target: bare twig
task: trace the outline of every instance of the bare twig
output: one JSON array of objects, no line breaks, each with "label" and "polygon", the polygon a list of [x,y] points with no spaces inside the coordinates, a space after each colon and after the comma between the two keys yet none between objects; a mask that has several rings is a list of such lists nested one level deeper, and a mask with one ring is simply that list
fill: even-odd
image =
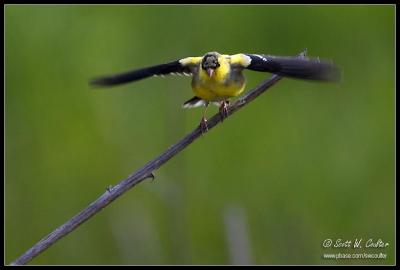
[{"label": "bare twig", "polygon": [[[10,265],[22,265],[28,263],[35,257],[55,243],[63,237],[70,233],[113,201],[133,187],[147,178],[154,178],[153,172],[156,170],[202,135],[201,127],[198,127],[191,132],[156,158],[149,162],[137,171],[129,176],[114,187],[108,187],[105,193],[87,207],[80,212],[65,223],[46,236],[13,262]],[[277,75],[273,75],[242,97],[236,101],[233,105],[228,107],[228,117],[249,103],[276,83],[283,77]],[[221,122],[221,115],[218,113],[207,122],[208,131]],[[306,53],[304,52],[299,55],[301,57]]]}]

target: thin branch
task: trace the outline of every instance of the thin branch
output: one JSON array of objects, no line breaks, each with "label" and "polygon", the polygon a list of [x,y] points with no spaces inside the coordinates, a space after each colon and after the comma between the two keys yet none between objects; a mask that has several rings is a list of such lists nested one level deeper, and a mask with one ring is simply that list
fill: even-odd
[{"label": "thin branch", "polygon": [[[180,152],[202,135],[201,127],[198,127],[191,132],[156,158],[149,162],[137,171],[129,176],[114,187],[109,187],[106,192],[84,209],[65,223],[46,236],[13,262],[10,265],[22,265],[26,264],[59,240],[77,228],[83,223],[96,214],[102,209],[133,187],[147,178],[154,178],[153,172],[159,168],[169,160]],[[233,105],[228,107],[228,117],[240,109],[245,106],[280,80],[282,77],[275,74],[237,100]],[[221,115],[218,113],[207,121],[208,131],[221,122]],[[305,56],[305,52],[302,52],[299,57]]]}]

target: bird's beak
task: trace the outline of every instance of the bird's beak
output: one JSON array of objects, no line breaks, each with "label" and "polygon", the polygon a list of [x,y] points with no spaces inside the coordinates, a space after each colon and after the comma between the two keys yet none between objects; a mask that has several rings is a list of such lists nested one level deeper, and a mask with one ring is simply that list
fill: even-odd
[{"label": "bird's beak", "polygon": [[209,68],[206,70],[209,77],[211,78],[212,77],[214,73],[214,69],[210,68]]}]

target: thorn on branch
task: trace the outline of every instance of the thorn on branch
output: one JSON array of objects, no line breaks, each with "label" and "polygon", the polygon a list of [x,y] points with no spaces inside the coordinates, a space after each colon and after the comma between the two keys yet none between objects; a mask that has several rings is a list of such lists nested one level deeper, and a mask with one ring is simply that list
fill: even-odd
[{"label": "thorn on branch", "polygon": [[155,175],[153,173],[152,171],[148,176],[146,176],[145,180],[147,178],[151,178],[151,182],[153,182],[155,178]]}]

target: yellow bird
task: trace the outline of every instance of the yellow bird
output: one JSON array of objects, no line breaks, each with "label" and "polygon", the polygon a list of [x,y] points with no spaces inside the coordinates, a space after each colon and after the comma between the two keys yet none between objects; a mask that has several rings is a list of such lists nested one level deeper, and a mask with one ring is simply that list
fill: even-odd
[{"label": "yellow bird", "polygon": [[163,64],[148,67],[114,75],[97,78],[91,81],[91,84],[95,86],[113,86],[135,81],[152,76],[175,75],[183,75],[192,76],[192,81],[191,85],[195,96],[187,101],[183,105],[184,108],[191,108],[201,106],[206,106],[200,124],[202,131],[207,130],[207,121],[205,117],[206,109],[210,103],[218,104],[222,121],[227,115],[227,108],[229,99],[239,95],[245,90],[245,78],[242,71],[246,69],[277,74],[281,76],[307,80],[328,81],[336,81],[340,79],[340,70],[330,61],[319,60],[318,58],[294,57],[288,57],[254,54],[244,54],[224,55],[217,52],[210,52],[200,57],[188,57]]}]

